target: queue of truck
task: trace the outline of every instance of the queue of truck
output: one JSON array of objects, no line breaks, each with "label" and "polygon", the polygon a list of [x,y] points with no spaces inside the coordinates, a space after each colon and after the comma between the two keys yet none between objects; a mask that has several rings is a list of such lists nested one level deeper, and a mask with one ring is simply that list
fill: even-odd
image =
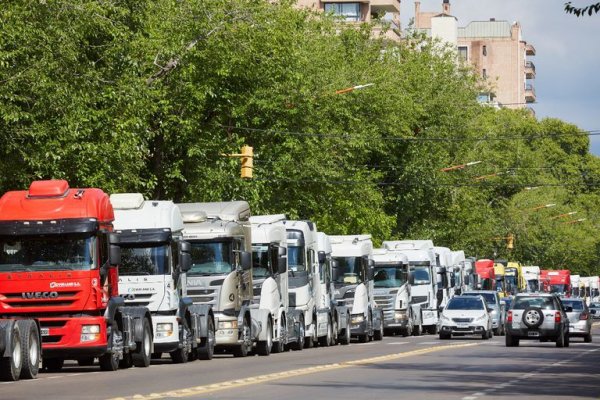
[{"label": "queue of truck", "polygon": [[44,371],[60,371],[66,360],[74,360],[81,366],[98,365],[102,371],[151,366],[151,361],[167,355],[175,363],[212,359],[215,353],[231,353],[234,357],[261,356],[319,346],[348,345],[353,338],[362,343],[397,334],[405,335],[438,334],[440,313],[454,296],[478,290],[492,290],[505,297],[522,291],[546,290],[567,293],[574,289],[592,299],[598,296],[598,277],[571,277],[566,271],[547,271],[513,262],[466,257],[464,251],[435,246],[431,240],[384,240],[380,249],[374,249],[371,236],[363,234],[335,236],[320,232],[313,221],[287,219],[284,214],[252,216],[249,204],[245,201],[181,203],[146,199],[139,193],[108,194],[97,188],[71,188],[65,180],[34,181],[27,190],[6,192],[0,202],[0,380],[35,379],[41,366]]}]

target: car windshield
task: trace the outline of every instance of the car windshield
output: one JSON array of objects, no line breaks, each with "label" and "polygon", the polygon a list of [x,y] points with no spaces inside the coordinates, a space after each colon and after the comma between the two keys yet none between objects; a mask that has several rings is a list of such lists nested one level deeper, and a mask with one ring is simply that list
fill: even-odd
[{"label": "car windshield", "polygon": [[471,297],[456,297],[450,300],[447,306],[447,310],[484,310],[484,306],[482,301],[478,298],[473,296]]},{"label": "car windshield", "polygon": [[363,263],[361,257],[333,257],[334,260],[337,260],[338,264],[336,271],[335,283],[348,284],[358,284],[363,282]]},{"label": "car windshield", "polygon": [[374,288],[388,288],[399,287],[403,285],[407,282],[407,266],[402,264],[375,264],[374,281]]},{"label": "car windshield", "polygon": [[192,267],[187,275],[217,275],[228,274],[233,270],[232,255],[232,242],[195,242],[191,241],[191,248]]},{"label": "car windshield", "polygon": [[262,245],[253,245],[252,248],[252,272],[253,278],[257,279],[257,278],[261,279],[270,276],[269,246],[266,244]]},{"label": "car windshield", "polygon": [[301,272],[307,270],[306,265],[305,249],[304,246],[292,246],[288,245],[288,269],[294,272]]},{"label": "car windshield", "polygon": [[412,269],[413,279],[413,285],[427,285],[431,283],[430,275],[429,271],[429,267],[423,266],[416,266]]},{"label": "car windshield", "polygon": [[554,310],[555,308],[553,300],[551,297],[544,296],[534,297],[528,297],[524,296],[522,297],[518,297],[514,300],[514,304],[512,309],[526,309],[532,307],[534,307],[549,310]]},{"label": "car windshield", "polygon": [[553,285],[549,285],[549,292],[552,293],[558,293],[563,294],[567,292],[567,285],[563,284],[551,284]]},{"label": "car windshield", "polygon": [[582,301],[580,300],[576,300],[562,299],[563,306],[566,307],[572,307],[573,311],[582,311],[584,310],[584,306]]},{"label": "car windshield", "polygon": [[50,235],[34,237],[5,237],[0,239],[0,271],[5,272],[76,270],[90,270],[94,264],[94,245],[95,241],[93,237],[77,235]]},{"label": "car windshield", "polygon": [[600,303],[592,303],[591,302],[590,307],[599,308],[600,308]]},{"label": "car windshield", "polygon": [[157,246],[132,247],[124,246],[121,247],[121,263],[119,267],[119,275],[163,275],[169,273],[168,254],[169,247],[165,245]]},{"label": "car windshield", "polygon": [[496,294],[494,293],[487,293],[483,292],[481,293],[475,292],[472,292],[468,293],[464,293],[465,296],[481,296],[485,299],[487,304],[492,305],[496,305]]}]

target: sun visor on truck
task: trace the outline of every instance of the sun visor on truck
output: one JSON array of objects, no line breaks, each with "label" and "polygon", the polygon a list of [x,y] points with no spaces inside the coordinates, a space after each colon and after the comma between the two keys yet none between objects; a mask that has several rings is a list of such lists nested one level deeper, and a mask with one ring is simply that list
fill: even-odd
[{"label": "sun visor on truck", "polygon": [[81,219],[65,219],[53,220],[31,221],[0,221],[0,236],[20,236],[66,234],[84,234],[96,232],[99,228],[98,221],[94,218],[83,218]]},{"label": "sun visor on truck", "polygon": [[135,230],[118,230],[114,231],[118,234],[119,240],[120,245],[131,243],[129,244],[140,243],[161,243],[170,242],[172,237],[170,229],[139,229]]}]

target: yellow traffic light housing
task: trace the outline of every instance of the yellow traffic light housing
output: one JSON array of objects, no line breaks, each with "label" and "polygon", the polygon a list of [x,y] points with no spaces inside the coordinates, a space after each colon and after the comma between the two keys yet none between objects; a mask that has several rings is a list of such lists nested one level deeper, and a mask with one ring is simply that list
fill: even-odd
[{"label": "yellow traffic light housing", "polygon": [[241,150],[241,178],[251,179],[253,176],[253,147],[244,145]]},{"label": "yellow traffic light housing", "polygon": [[507,249],[511,250],[514,249],[514,234],[509,234],[506,238],[506,245]]}]

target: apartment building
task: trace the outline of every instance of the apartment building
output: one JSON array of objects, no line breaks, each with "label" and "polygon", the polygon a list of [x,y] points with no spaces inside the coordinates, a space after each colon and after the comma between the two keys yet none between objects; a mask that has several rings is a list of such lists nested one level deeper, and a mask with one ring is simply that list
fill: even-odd
[{"label": "apartment building", "polygon": [[473,21],[463,27],[459,27],[457,19],[450,14],[450,0],[442,0],[442,12],[422,12],[420,8],[420,2],[415,1],[415,28],[456,46],[459,58],[470,63],[474,68],[488,83],[489,91],[481,94],[480,100],[509,108],[522,108],[536,101],[536,96],[533,81],[536,73],[534,63],[527,58],[535,55],[535,47],[523,40],[521,26],[518,22],[498,21],[493,18],[486,21]]},{"label": "apartment building", "polygon": [[319,10],[325,12],[330,12],[343,18],[348,24],[356,23],[378,21],[380,17],[382,22],[377,22],[374,28],[374,36],[379,35],[386,27],[386,38],[392,40],[399,41],[401,36],[400,23],[400,0],[298,0],[297,5],[301,7]]}]

